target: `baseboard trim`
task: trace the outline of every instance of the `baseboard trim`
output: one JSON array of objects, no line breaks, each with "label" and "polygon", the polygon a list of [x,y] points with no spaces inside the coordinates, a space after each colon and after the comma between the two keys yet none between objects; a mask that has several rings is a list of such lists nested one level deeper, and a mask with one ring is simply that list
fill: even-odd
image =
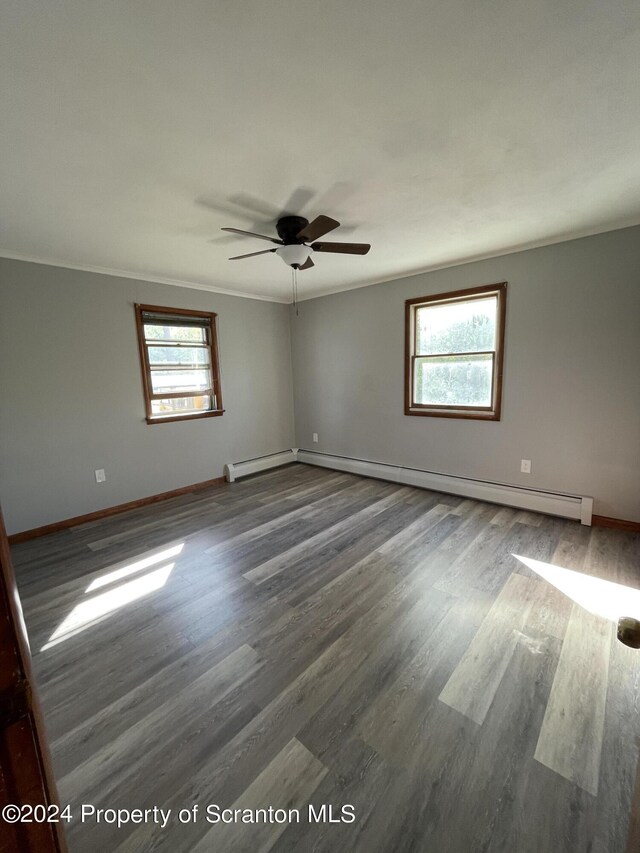
[{"label": "baseboard trim", "polygon": [[187,486],[179,488],[85,514],[10,535],[8,539],[10,545],[16,544],[57,532],[88,522],[104,518],[175,497],[213,487],[218,487],[225,484],[225,477],[218,477]]},{"label": "baseboard trim", "polygon": [[278,467],[296,462],[298,452],[297,448],[291,448],[280,452],[250,459],[239,462],[226,464],[224,469],[226,481],[232,483],[238,479],[253,474],[273,468]]},{"label": "baseboard trim", "polygon": [[88,522],[104,518],[175,497],[209,488],[220,486],[244,476],[295,462],[330,468],[459,495],[580,520],[585,524],[640,533],[640,522],[591,514],[592,498],[585,496],[568,496],[523,489],[519,487],[461,478],[381,463],[371,462],[292,448],[287,451],[225,466],[225,476],[216,478],[70,518],[10,535],[8,539],[10,545],[17,544],[70,528]]},{"label": "baseboard trim", "polygon": [[577,520],[586,525],[592,524],[593,498],[588,496],[569,495],[522,488],[518,486],[478,480],[348,457],[338,456],[299,449],[297,455],[297,460],[302,463],[320,466],[432,490],[543,513]]},{"label": "baseboard trim", "polygon": [[592,524],[596,526],[617,529],[633,532],[640,532],[640,522],[631,521],[610,517],[595,515],[592,518]]}]

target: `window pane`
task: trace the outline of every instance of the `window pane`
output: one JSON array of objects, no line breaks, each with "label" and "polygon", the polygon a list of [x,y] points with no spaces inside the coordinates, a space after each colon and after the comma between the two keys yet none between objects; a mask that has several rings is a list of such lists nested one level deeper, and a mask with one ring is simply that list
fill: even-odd
[{"label": "window pane", "polygon": [[209,411],[213,409],[213,402],[211,396],[194,396],[196,397],[172,398],[164,400],[151,400],[151,406],[152,416],[161,416],[194,414],[205,411]]},{"label": "window pane", "polygon": [[486,298],[416,308],[416,355],[495,350],[497,296]]},{"label": "window pane", "polygon": [[148,346],[149,361],[151,366],[162,365],[200,366],[209,364],[209,352],[207,347],[192,347],[184,345],[178,346],[167,345],[163,346]]},{"label": "window pane", "polygon": [[151,368],[152,392],[156,394],[185,391],[185,392],[194,391],[199,392],[211,388],[211,374],[209,369],[197,369],[196,368]]},{"label": "window pane", "polygon": [[489,407],[492,402],[491,397],[493,362],[493,355],[478,355],[474,356],[456,356],[415,359],[414,391],[414,403],[425,405]]},{"label": "window pane", "polygon": [[145,338],[150,341],[157,340],[182,342],[202,343],[206,343],[206,330],[201,327],[175,326],[168,325],[150,324],[144,323],[144,330]]}]

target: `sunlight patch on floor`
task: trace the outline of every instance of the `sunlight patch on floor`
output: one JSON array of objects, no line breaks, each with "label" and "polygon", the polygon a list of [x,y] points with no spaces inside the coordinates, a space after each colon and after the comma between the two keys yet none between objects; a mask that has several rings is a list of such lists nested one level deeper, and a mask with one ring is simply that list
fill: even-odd
[{"label": "sunlight patch on floor", "polygon": [[526,557],[514,554],[517,559],[570,598],[577,604],[593,614],[615,622],[622,616],[640,617],[640,590]]},{"label": "sunlight patch on floor", "polygon": [[[107,616],[136,601],[164,587],[176,563],[170,562],[132,580],[120,584],[102,593],[82,601],[74,608],[53,633],[41,650],[43,652],[99,622]],[[185,544],[181,544],[121,568],[94,581],[87,589],[87,593],[115,581],[156,564],[180,553]]]},{"label": "sunlight patch on floor", "polygon": [[168,548],[137,561],[133,562],[93,580],[86,590],[87,593],[94,591],[145,569],[163,562],[179,555],[184,547],[184,541],[172,547]]}]

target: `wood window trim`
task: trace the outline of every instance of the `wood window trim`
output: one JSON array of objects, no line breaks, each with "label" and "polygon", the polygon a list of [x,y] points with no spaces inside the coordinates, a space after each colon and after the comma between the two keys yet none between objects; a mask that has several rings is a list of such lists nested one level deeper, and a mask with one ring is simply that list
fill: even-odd
[{"label": "wood window trim", "polygon": [[[452,418],[491,421],[501,421],[506,310],[507,281],[492,284],[409,299],[405,301],[405,368],[404,413],[408,416]],[[418,404],[413,402],[413,368],[415,359],[414,342],[416,338],[417,306],[462,301],[490,295],[497,295],[497,314],[496,347],[492,375],[492,407],[449,406]],[[453,353],[450,355],[463,355],[466,353]]]},{"label": "wood window trim", "polygon": [[[145,419],[147,424],[158,424],[223,416],[224,412],[222,401],[217,334],[217,313],[136,303],[134,305],[141,371],[146,414]],[[171,392],[162,395],[154,394],[152,390],[151,372],[144,330],[143,312],[202,318],[208,320],[207,333],[207,343],[211,360],[211,375],[212,387],[197,393],[193,392],[186,394]],[[152,400],[186,397],[203,396],[208,393],[214,396],[218,406],[215,410],[210,410],[182,415],[170,414],[166,416],[152,415]]]}]

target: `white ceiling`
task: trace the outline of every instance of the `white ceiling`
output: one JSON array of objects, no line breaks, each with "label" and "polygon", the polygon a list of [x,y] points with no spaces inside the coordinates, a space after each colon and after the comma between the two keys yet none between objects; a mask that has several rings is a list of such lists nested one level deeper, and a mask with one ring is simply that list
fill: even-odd
[{"label": "white ceiling", "polygon": [[0,254],[192,284],[288,301],[291,273],[275,254],[230,263],[227,256],[269,248],[262,241],[223,234],[219,228],[229,226],[275,235],[275,221],[282,212],[331,215],[345,225],[326,239],[372,242],[369,256],[316,255],[316,267],[299,275],[301,297],[382,281],[424,270],[640,222],[640,4],[635,0],[330,0],[321,3],[285,0],[1,0],[0,60]]}]

